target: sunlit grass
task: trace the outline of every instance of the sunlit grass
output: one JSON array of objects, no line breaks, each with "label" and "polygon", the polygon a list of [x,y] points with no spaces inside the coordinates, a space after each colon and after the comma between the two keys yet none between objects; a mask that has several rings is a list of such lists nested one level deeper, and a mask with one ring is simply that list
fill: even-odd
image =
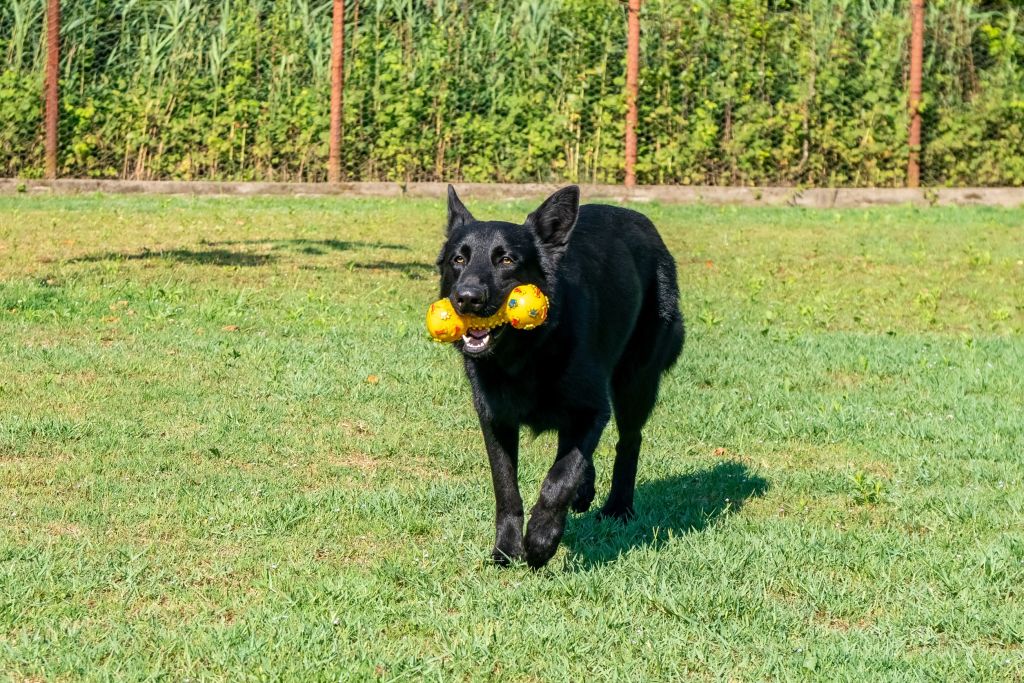
[{"label": "sunlit grass", "polygon": [[[689,342],[645,435],[635,521],[626,527],[596,523],[592,513],[571,518],[563,548],[543,572],[490,567],[493,502],[481,440],[456,355],[425,338],[421,317],[437,291],[433,271],[444,213],[441,203],[405,201],[0,197],[0,669],[16,679],[193,678],[605,680],[818,678],[1015,680],[1024,674],[1020,585],[1024,585],[1023,393],[1024,361],[1024,211],[894,209],[834,212],[647,206],[679,263]],[[547,435],[524,443],[521,478],[528,506],[553,455],[554,439]],[[468,202],[477,216],[521,220],[531,204]],[[612,434],[597,452],[599,495],[608,489]]]}]

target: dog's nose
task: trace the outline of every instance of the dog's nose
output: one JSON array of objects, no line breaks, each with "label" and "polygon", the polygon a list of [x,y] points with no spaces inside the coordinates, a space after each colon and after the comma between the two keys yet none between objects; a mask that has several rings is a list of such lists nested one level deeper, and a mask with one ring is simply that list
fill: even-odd
[{"label": "dog's nose", "polygon": [[457,289],[454,299],[455,308],[462,314],[480,314],[483,310],[486,304],[486,288],[481,285],[465,285]]}]

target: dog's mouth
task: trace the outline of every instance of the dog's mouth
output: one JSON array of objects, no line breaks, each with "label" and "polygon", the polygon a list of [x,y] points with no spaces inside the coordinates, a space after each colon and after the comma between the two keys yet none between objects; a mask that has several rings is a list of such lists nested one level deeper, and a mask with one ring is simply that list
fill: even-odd
[{"label": "dog's mouth", "polygon": [[462,338],[462,349],[464,353],[475,356],[485,354],[494,347],[504,328],[504,324],[493,328],[471,328]]},{"label": "dog's mouth", "polygon": [[492,329],[470,329],[463,337],[463,348],[467,353],[476,354],[484,352],[491,346],[492,340]]}]

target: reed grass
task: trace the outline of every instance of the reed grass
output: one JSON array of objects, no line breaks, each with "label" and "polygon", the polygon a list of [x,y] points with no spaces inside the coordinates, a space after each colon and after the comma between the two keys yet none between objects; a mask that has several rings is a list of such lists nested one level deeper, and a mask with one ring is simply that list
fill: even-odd
[{"label": "reed grass", "polygon": [[[348,0],[344,169],[349,179],[617,182],[622,174],[624,14],[616,0]],[[657,183],[899,185],[906,162],[907,7],[903,0],[745,0],[647,1],[644,6],[639,180]],[[65,176],[324,180],[327,149],[331,4],[329,0],[81,0],[63,3],[61,171]],[[950,0],[927,8],[924,178],[933,183],[1024,184],[1022,126],[1024,39],[1019,8],[1008,2]],[[0,104],[0,175],[38,175],[41,169],[39,95],[43,64],[43,0],[10,0],[0,7],[0,50],[5,104]]]}]

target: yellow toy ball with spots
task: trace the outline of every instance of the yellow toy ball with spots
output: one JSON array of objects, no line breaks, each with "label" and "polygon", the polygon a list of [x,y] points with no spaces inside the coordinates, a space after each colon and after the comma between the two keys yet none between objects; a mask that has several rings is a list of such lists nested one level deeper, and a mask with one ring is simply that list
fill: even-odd
[{"label": "yellow toy ball with spots", "polygon": [[546,295],[535,285],[522,285],[514,288],[510,294],[504,308],[505,315],[509,323],[516,329],[531,330],[543,323],[546,319],[549,305]]},{"label": "yellow toy ball with spots", "polygon": [[448,298],[441,299],[430,305],[426,318],[427,329],[432,338],[440,342],[455,342],[470,330],[491,329],[506,323],[511,324],[515,329],[531,330],[545,322],[548,312],[549,303],[545,294],[536,285],[519,285],[511,291],[505,304],[496,314],[485,318],[458,314]]}]

